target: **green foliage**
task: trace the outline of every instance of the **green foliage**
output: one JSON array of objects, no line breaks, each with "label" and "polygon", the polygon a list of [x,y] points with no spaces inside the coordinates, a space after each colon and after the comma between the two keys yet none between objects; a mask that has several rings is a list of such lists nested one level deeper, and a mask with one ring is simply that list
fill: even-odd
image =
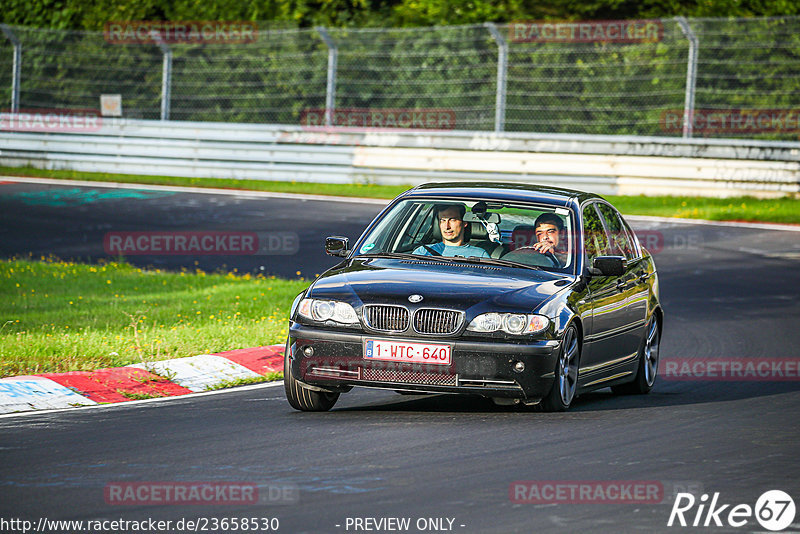
[{"label": "green foliage", "polygon": [[[664,127],[664,114],[683,112],[688,43],[675,20],[662,20],[663,31],[655,42],[528,42],[518,37],[515,25],[497,25],[509,42],[505,127],[507,131],[631,135],[680,135]],[[339,50],[335,107],[340,110],[371,109],[445,110],[454,113],[456,130],[493,130],[494,124],[498,47],[484,25],[394,29],[330,29]],[[325,108],[328,49],[314,29],[282,29],[262,24],[255,42],[240,44],[172,44],[171,120],[302,124],[305,112]],[[125,118],[159,119],[161,105],[162,51],[153,44],[112,44],[99,32],[70,32],[14,27],[24,49],[20,108],[98,108],[100,94],[121,94]],[[800,40],[796,18],[753,19],[693,19],[691,24],[701,43],[696,92],[696,109],[796,109],[800,90]],[[7,43],[0,43],[0,107],[10,105],[11,53]],[[796,131],[742,133],[766,139],[796,139]],[[733,132],[697,131],[695,136],[731,137]],[[143,17],[148,6],[139,6]]]},{"label": "green foliage", "polygon": [[[509,40],[505,127],[506,131],[630,135],[680,135],[664,127],[664,114],[683,111],[688,41],[672,15],[725,16],[794,13],[800,8],[789,0],[696,0],[589,0],[556,0],[546,3],[523,0],[221,0],[209,2],[182,0],[167,4],[153,0],[104,0],[86,4],[73,0],[34,0],[31,5],[9,0],[9,8],[2,11],[3,20],[36,26],[101,30],[107,21],[152,20],[262,20],[256,41],[242,44],[172,44],[171,119],[300,125],[306,112],[325,108],[328,49],[313,25],[327,25],[339,51],[335,109],[382,109],[445,110],[456,115],[456,130],[492,130],[494,126],[498,48],[482,21],[578,20],[662,17],[663,33],[656,42],[529,42],[515,40],[513,26],[497,25]],[[162,51],[153,44],[112,44],[98,31],[60,31],[13,27],[23,46],[21,108],[97,108],[100,94],[121,94],[125,118],[159,119],[161,115]],[[700,42],[695,109],[702,110],[772,109],[797,110],[800,89],[800,35],[797,18],[694,19],[690,22]],[[0,109],[10,106],[12,53],[8,39],[0,41]],[[745,135],[767,139],[796,140],[798,131],[794,130]],[[731,131],[696,132],[696,136],[732,137]],[[369,26],[395,27],[377,31]]]},{"label": "green foliage", "polygon": [[92,2],[78,0],[4,0],[0,18],[5,23],[43,28],[101,30],[106,21],[157,20],[238,20],[261,21],[310,27],[318,25],[337,27],[399,26],[404,27],[482,23],[486,21],[505,22],[524,20],[603,20],[670,17],[680,15],[692,17],[750,17],[800,14],[800,3],[793,0],[551,0],[544,2],[537,0],[222,0],[201,1],[195,0],[177,0],[171,3],[160,0],[99,0]]}]

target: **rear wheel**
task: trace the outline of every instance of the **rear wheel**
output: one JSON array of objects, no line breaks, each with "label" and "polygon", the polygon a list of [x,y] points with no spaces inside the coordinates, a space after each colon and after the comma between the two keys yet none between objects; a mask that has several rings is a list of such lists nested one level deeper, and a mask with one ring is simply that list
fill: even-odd
[{"label": "rear wheel", "polygon": [[331,409],[338,399],[340,393],[331,393],[311,390],[302,386],[293,376],[291,370],[290,347],[287,340],[284,356],[284,385],[286,397],[290,405],[297,410],[304,411],[327,411]]},{"label": "rear wheel", "polygon": [[612,391],[616,394],[647,394],[652,388],[655,382],[657,374],[659,359],[660,331],[659,331],[657,318],[653,316],[648,324],[646,331],[646,335],[639,352],[639,359],[636,377],[634,381],[616,386],[612,386]]},{"label": "rear wheel", "polygon": [[567,411],[575,397],[575,393],[577,388],[578,370],[580,355],[580,343],[578,337],[577,330],[574,325],[569,325],[565,332],[555,370],[555,379],[551,390],[538,406],[542,410],[548,412],[554,412]]}]

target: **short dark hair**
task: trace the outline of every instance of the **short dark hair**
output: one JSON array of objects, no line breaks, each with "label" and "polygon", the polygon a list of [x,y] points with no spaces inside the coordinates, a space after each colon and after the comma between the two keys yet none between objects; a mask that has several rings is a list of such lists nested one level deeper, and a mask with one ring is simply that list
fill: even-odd
[{"label": "short dark hair", "polygon": [[466,206],[462,204],[458,203],[451,203],[447,204],[439,204],[435,206],[434,211],[436,217],[439,218],[439,213],[448,209],[456,209],[459,213],[462,221],[464,217],[466,212]]},{"label": "short dark hair", "polygon": [[545,212],[538,216],[534,223],[534,231],[540,224],[550,224],[556,227],[559,231],[563,231],[564,227],[564,224],[561,218],[557,215],[549,212]]}]

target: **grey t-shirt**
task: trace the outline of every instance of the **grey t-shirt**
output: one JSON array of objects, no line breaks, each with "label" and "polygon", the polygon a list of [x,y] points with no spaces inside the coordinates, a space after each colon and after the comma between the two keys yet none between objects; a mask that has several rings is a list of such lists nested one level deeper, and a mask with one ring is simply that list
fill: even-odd
[{"label": "grey t-shirt", "polygon": [[[471,245],[453,246],[447,245],[443,242],[440,242],[427,246],[443,256],[483,257],[490,258],[489,254],[484,249]],[[430,251],[422,246],[418,246],[413,252],[413,254],[422,255],[432,255]]]}]

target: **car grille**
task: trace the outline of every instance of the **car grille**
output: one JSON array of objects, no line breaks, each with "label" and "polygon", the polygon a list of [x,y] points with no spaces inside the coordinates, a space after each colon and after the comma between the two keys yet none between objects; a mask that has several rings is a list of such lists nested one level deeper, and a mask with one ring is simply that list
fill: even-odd
[{"label": "car grille", "polygon": [[447,335],[455,333],[461,325],[463,314],[457,311],[427,308],[417,310],[414,315],[414,328],[418,333]]},{"label": "car grille", "polygon": [[371,329],[392,332],[399,332],[404,331],[408,328],[409,322],[409,311],[405,308],[400,306],[382,305],[365,305],[364,318],[367,324]]},{"label": "car grille", "polygon": [[388,370],[365,368],[362,371],[362,380],[366,380],[378,382],[387,382],[403,384],[445,385],[452,386],[457,386],[457,377],[453,374],[427,373],[421,372]]}]

